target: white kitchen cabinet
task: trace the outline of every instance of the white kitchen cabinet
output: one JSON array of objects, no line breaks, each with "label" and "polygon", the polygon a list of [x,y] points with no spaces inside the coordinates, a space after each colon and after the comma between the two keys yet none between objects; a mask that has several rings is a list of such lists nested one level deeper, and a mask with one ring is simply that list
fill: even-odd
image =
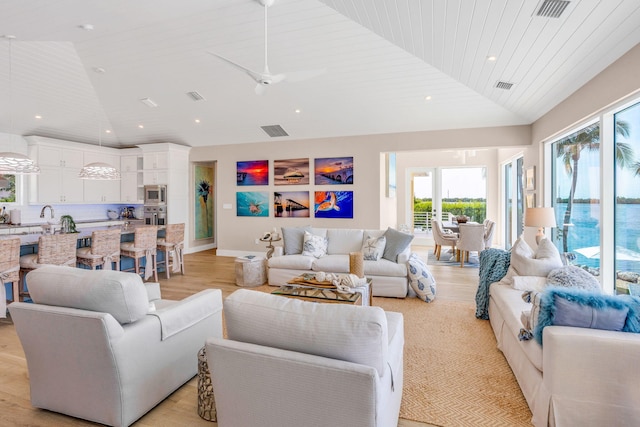
[{"label": "white kitchen cabinet", "polygon": [[143,170],[148,170],[169,169],[169,157],[170,153],[165,151],[161,151],[157,152],[145,152],[143,155]]},{"label": "white kitchen cabinet", "polygon": [[144,185],[152,185],[159,184],[167,185],[169,178],[169,170],[143,170],[143,179]]},{"label": "white kitchen cabinet", "polygon": [[84,155],[83,150],[44,145],[37,145],[37,154],[38,164],[41,166],[55,166],[63,168],[72,168],[79,169],[83,167]]},{"label": "white kitchen cabinet", "polygon": [[122,202],[133,203],[143,203],[143,197],[141,195],[139,180],[139,172],[121,172],[122,178],[120,182],[121,200]]},{"label": "white kitchen cabinet", "polygon": [[37,176],[36,189],[36,194],[38,197],[31,202],[42,203],[82,203],[84,200],[84,183],[78,176],[80,169],[55,166],[40,166],[42,172]]},{"label": "white kitchen cabinet", "polygon": [[139,156],[133,155],[129,155],[125,156],[121,156],[120,163],[120,173],[132,172],[136,172],[140,169],[138,164]]}]

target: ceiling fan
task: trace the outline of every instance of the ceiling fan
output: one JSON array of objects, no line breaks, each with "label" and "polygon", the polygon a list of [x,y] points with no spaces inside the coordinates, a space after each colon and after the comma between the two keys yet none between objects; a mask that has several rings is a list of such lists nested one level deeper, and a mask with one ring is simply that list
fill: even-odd
[{"label": "ceiling fan", "polygon": [[327,69],[308,70],[289,72],[286,73],[272,74],[268,67],[268,60],[267,37],[268,8],[274,4],[276,0],[255,0],[263,6],[265,11],[264,28],[264,70],[261,72],[256,72],[233,61],[221,55],[211,52],[206,52],[224,61],[230,65],[242,71],[251,77],[257,84],[255,88],[255,93],[259,95],[264,93],[267,86],[284,81],[295,82],[306,80],[315,77],[324,73]]}]

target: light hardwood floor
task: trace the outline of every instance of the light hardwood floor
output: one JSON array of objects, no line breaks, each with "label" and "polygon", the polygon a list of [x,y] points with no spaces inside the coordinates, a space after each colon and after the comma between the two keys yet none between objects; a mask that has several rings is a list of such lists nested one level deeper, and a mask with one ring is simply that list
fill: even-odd
[{"label": "light hardwood floor", "polygon": [[[27,369],[23,351],[10,319],[0,319],[0,418],[0,425],[23,426],[93,426],[97,424],[34,408],[30,405]],[[160,281],[163,298],[177,300],[186,297],[206,288],[220,288],[224,298],[237,289],[235,284],[234,257],[217,257],[214,250],[185,255],[186,275],[173,275],[168,281],[162,273]],[[216,423],[206,421],[197,416],[197,379],[193,378],[133,425],[139,427],[176,426],[216,426]],[[478,269],[451,266],[431,266],[432,271],[437,280],[438,299],[473,302],[478,281]],[[431,425],[401,419],[398,427],[423,427]],[[412,248],[426,259],[427,252],[432,251],[432,247],[419,246]]]}]

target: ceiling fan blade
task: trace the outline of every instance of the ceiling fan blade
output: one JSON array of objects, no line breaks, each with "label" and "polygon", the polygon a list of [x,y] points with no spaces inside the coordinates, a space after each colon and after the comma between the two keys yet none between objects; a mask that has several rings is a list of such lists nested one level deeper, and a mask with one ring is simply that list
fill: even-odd
[{"label": "ceiling fan blade", "polygon": [[286,79],[288,79],[288,74],[276,74],[274,75],[270,75],[269,77],[271,81],[272,84],[278,83]]},{"label": "ceiling fan blade", "polygon": [[261,95],[265,93],[267,88],[267,86],[260,83],[258,83],[255,88],[255,91],[256,95]]},{"label": "ceiling fan blade", "polygon": [[326,73],[327,69],[323,67],[323,69],[308,70],[304,70],[289,72],[285,73],[287,82],[298,82],[311,79]]},{"label": "ceiling fan blade", "polygon": [[206,51],[210,54],[224,61],[239,70],[244,72],[251,77],[254,81],[259,82],[262,77],[262,73],[259,73],[252,70],[234,62],[227,58],[215,53]]}]

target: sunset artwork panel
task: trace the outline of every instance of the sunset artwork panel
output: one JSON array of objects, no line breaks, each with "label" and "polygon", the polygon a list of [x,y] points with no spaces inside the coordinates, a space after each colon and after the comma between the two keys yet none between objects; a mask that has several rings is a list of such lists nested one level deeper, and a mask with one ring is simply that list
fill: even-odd
[{"label": "sunset artwork panel", "polygon": [[263,185],[269,185],[269,171],[268,160],[257,160],[255,161],[241,161],[237,162],[237,185],[240,186]]},{"label": "sunset artwork panel", "polygon": [[314,204],[314,216],[317,218],[353,218],[353,191],[315,191]]},{"label": "sunset artwork panel", "polygon": [[298,159],[274,160],[274,185],[304,185],[310,183],[309,162],[309,158],[302,158]]},{"label": "sunset artwork panel", "polygon": [[274,216],[277,218],[310,218],[310,204],[309,191],[287,191],[285,192],[274,192]]},{"label": "sunset artwork panel", "polygon": [[332,158],[315,158],[315,165],[314,174],[315,176],[315,185],[330,185],[353,184],[353,157],[334,157]]}]

